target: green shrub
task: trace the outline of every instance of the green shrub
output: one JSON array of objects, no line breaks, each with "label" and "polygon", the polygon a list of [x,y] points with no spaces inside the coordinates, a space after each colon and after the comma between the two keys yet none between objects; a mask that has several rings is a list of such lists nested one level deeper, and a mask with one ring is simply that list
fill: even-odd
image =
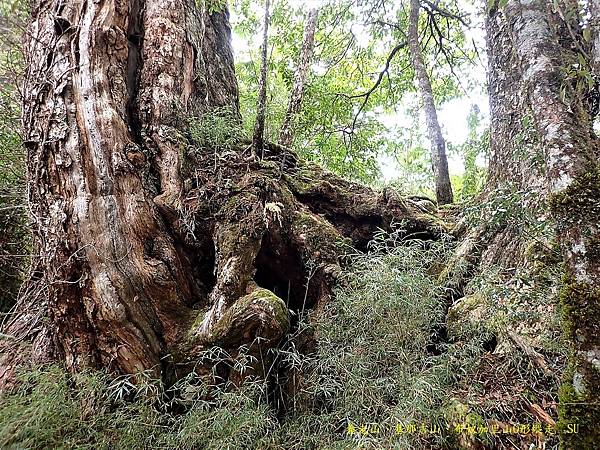
[{"label": "green shrub", "polygon": [[[22,147],[19,132],[19,109],[16,99],[16,93],[14,87],[6,84],[0,91],[0,312],[5,312],[14,304],[28,263],[29,245],[29,232],[27,228],[25,201],[25,153]],[[0,59],[7,56],[0,48]],[[0,66],[0,78],[3,72]]]},{"label": "green shrub", "polygon": [[[448,400],[457,375],[465,371],[481,352],[480,348],[447,346],[447,351],[435,357],[428,349],[436,327],[443,322],[445,313],[445,292],[431,268],[447,258],[450,247],[445,243],[426,243],[419,241],[402,241],[398,234],[382,234],[372,243],[370,253],[351,255],[353,263],[337,293],[337,299],[310,319],[318,340],[317,352],[308,356],[298,352],[292,342],[308,326],[304,321],[286,345],[274,352],[279,369],[286,368],[297,375],[296,394],[290,401],[283,417],[274,408],[273,376],[266,382],[248,381],[239,388],[205,385],[203,379],[191,375],[166,391],[160,383],[139,376],[136,386],[126,378],[111,380],[98,372],[70,376],[57,367],[41,368],[22,374],[19,389],[0,398],[0,448],[48,448],[82,449],[89,448],[132,449],[141,448],[188,449],[257,448],[284,449],[339,448],[422,448],[428,445],[445,446],[446,433],[443,422],[442,407]],[[440,428],[436,433],[397,434],[398,424]],[[240,364],[220,349],[211,349],[202,357],[229,364]],[[360,433],[361,426],[369,427],[369,433]]]},{"label": "green shrub", "polygon": [[242,135],[242,131],[241,126],[238,120],[229,108],[224,107],[205,114],[201,117],[191,117],[187,119],[190,136],[194,144],[198,147],[203,150],[207,149],[216,151],[231,150],[236,148]]},{"label": "green shrub", "polygon": [[[435,263],[447,258],[449,249],[445,243],[401,242],[398,234],[381,234],[371,245],[371,254],[353,256],[354,263],[345,280],[345,286],[337,291],[337,297],[316,320],[319,349],[304,366],[307,374],[304,402],[294,412],[295,420],[282,426],[286,444],[296,441],[296,448],[356,448],[358,444],[374,448],[423,448],[426,442],[437,441],[442,444],[443,433],[411,434],[397,432],[396,425],[426,425],[427,429],[442,425],[441,407],[452,382],[451,361],[446,355],[434,356],[429,350],[435,328],[443,323],[445,312],[444,290],[429,269]],[[367,433],[360,433],[361,426],[367,426]],[[320,443],[313,442],[316,435]]]}]

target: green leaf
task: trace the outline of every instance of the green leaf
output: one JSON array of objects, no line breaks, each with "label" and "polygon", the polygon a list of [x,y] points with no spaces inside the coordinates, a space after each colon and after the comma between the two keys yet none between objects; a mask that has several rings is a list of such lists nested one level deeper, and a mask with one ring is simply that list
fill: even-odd
[{"label": "green leaf", "polygon": [[590,42],[591,40],[591,30],[589,26],[583,29],[583,36],[585,40],[585,41]]},{"label": "green leaf", "polygon": [[595,85],[595,80],[593,76],[588,72],[585,77],[588,85],[588,90],[591,91],[594,89]]}]

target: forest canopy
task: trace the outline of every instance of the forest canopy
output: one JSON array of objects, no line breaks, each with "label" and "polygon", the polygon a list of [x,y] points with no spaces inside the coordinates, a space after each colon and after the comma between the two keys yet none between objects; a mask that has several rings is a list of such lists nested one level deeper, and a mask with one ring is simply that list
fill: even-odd
[{"label": "forest canopy", "polygon": [[600,167],[600,3],[593,0],[153,0],[0,0],[0,448],[327,449],[331,448],[466,449],[595,449],[600,441]]}]

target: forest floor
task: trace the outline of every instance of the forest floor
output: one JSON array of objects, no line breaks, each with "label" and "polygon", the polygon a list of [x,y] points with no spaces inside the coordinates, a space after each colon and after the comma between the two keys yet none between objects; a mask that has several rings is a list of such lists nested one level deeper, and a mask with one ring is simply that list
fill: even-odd
[{"label": "forest floor", "polygon": [[[405,239],[401,233],[380,233],[371,243],[367,253],[349,251],[349,266],[337,290],[336,299],[320,311],[299,311],[294,330],[275,351],[266,381],[249,379],[241,386],[206,386],[202,379],[192,375],[169,387],[147,377],[135,386],[125,377],[114,380],[99,371],[70,375],[56,365],[31,368],[21,373],[21,382],[15,392],[2,395],[0,406],[0,448],[55,448],[138,448],[209,449],[410,448],[511,448],[556,448],[557,391],[566,353],[561,337],[559,312],[555,303],[559,267],[549,246],[531,245],[528,269],[490,267],[471,276],[465,285],[453,281],[466,268],[457,262],[458,246],[451,237],[434,242]],[[201,355],[214,366],[231,365],[241,372],[248,361],[243,351],[235,359],[217,347]],[[314,353],[304,354],[298,350],[306,333],[315,335],[319,345]]]}]

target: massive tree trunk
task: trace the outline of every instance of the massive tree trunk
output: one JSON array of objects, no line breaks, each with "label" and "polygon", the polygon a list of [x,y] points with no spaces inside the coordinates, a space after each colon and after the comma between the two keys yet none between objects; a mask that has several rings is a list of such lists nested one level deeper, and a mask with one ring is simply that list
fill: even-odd
[{"label": "massive tree trunk", "polygon": [[436,188],[436,196],[438,204],[447,204],[453,202],[453,194],[448,169],[445,141],[442,134],[438,119],[431,83],[426,68],[419,41],[418,24],[421,5],[419,0],[411,0],[410,5],[409,23],[407,36],[410,53],[411,63],[415,73],[424,107],[428,133],[431,145],[431,156]]},{"label": "massive tree trunk", "polygon": [[12,338],[1,342],[0,381],[10,382],[19,363],[61,360],[70,371],[94,366],[131,375],[146,370],[170,382],[195,365],[200,351],[216,344],[234,352],[242,344],[256,354],[277,343],[291,325],[288,310],[313,307],[329,299],[345,241],[363,249],[377,228],[389,228],[392,222],[404,220],[407,233],[430,237],[438,233],[426,211],[388,191],[380,193],[340,179],[313,165],[302,164],[290,151],[267,143],[262,160],[245,152],[250,142],[241,140],[232,148],[200,148],[189,131],[189,122],[200,123],[213,113],[235,123],[240,121],[227,11],[199,10],[194,1],[152,0],[49,0],[36,6],[26,39],[27,72],[22,117],[27,154],[30,210],[36,254],[30,276],[14,311],[1,330]]},{"label": "massive tree trunk", "polygon": [[[486,21],[488,65],[488,88],[490,107],[490,158],[487,183],[479,201],[485,202],[495,195],[506,195],[511,192],[527,193],[519,196],[519,208],[528,210],[538,220],[542,220],[546,217],[545,200],[547,181],[538,157],[543,150],[532,124],[532,115],[527,88],[522,82],[522,74],[518,57],[514,51],[512,36],[498,9],[491,9]],[[483,223],[478,227],[480,233],[486,228],[493,228],[485,232],[487,243],[481,254],[481,269],[493,264],[498,264],[504,267],[523,267],[528,263],[525,253],[528,239],[519,220],[512,220],[499,229],[490,223]]]},{"label": "massive tree trunk", "polygon": [[[577,2],[558,2],[556,11],[546,0],[511,0],[505,8],[493,7],[487,19],[491,67],[504,67],[503,71],[493,71],[490,84],[492,103],[492,124],[496,127],[515,127],[509,123],[529,123],[535,130],[544,154],[550,211],[557,224],[557,234],[562,250],[566,270],[561,297],[566,334],[572,345],[572,354],[560,397],[560,413],[562,437],[565,448],[592,448],[600,439],[597,425],[600,421],[600,337],[598,326],[600,311],[600,261],[598,257],[599,227],[600,170],[598,166],[599,142],[592,128],[594,114],[591,110],[590,99],[596,96],[598,85],[580,78],[591,71],[593,51],[580,26]],[[510,102],[510,96],[499,91],[512,85],[512,92],[521,92],[523,102]],[[568,424],[580,424],[579,433],[569,433]],[[503,146],[507,150],[519,145],[518,134],[514,134],[513,144]],[[585,83],[586,89],[581,89],[579,83]],[[508,50],[499,50],[503,44]],[[516,125],[527,132],[523,125]]]},{"label": "massive tree trunk", "polygon": [[295,132],[295,119],[301,109],[304,91],[305,82],[313,55],[314,41],[318,17],[318,9],[314,8],[309,11],[302,44],[299,61],[296,70],[292,89],[288,106],[280,132],[279,139],[279,144],[286,147],[291,147],[293,143]]}]

